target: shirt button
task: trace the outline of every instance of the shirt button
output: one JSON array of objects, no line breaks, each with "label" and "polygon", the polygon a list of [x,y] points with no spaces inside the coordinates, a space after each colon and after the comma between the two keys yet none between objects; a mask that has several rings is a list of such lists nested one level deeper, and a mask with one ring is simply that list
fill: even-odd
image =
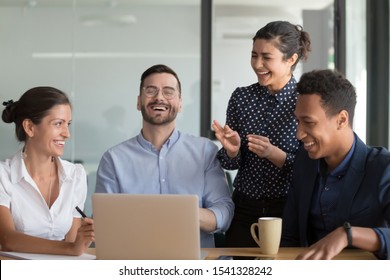
[{"label": "shirt button", "polygon": [[327,191],[329,191],[329,187],[327,186],[325,186],[324,190]]},{"label": "shirt button", "polygon": [[165,182],[165,179],[161,179],[162,182]]}]

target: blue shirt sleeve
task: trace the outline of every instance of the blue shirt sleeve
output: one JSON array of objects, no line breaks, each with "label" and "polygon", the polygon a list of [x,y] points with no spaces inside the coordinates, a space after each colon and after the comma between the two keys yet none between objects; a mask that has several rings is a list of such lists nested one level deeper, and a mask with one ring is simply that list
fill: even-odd
[{"label": "blue shirt sleeve", "polygon": [[382,232],[376,228],[373,228],[373,229],[376,233],[380,239],[380,248],[377,252],[373,253],[380,259],[387,259],[386,242],[385,238]]}]

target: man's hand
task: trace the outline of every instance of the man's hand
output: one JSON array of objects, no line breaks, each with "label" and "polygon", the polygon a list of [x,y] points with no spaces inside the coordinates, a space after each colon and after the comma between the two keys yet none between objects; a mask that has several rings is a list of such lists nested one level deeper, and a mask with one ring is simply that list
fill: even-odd
[{"label": "man's hand", "polygon": [[309,248],[307,251],[299,255],[296,259],[305,260],[329,260],[333,258],[341,252],[344,248],[348,246],[347,235],[343,227],[339,227],[311,246]]}]

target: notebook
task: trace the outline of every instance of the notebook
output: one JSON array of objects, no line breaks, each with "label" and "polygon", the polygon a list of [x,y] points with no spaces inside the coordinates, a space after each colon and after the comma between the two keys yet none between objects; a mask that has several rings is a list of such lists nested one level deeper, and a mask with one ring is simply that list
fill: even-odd
[{"label": "notebook", "polygon": [[198,197],[194,195],[170,195],[118,194],[96,193],[92,195],[92,201],[95,235],[96,258],[107,260],[117,259],[134,260],[152,260],[200,259],[200,243]]}]

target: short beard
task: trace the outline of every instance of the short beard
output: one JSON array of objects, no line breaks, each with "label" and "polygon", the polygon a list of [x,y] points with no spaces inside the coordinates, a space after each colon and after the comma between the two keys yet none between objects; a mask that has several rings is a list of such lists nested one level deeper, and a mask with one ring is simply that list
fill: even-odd
[{"label": "short beard", "polygon": [[144,105],[141,105],[141,111],[143,118],[144,121],[152,125],[163,125],[168,124],[172,122],[176,119],[177,113],[178,113],[176,109],[171,107],[172,110],[170,112],[167,117],[162,118],[161,116],[152,117],[147,114],[146,109]]}]

